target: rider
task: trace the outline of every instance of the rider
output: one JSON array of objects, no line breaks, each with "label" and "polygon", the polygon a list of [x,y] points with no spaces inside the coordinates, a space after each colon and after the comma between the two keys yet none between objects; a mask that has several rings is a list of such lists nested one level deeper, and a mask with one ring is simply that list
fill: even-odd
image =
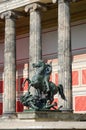
[{"label": "rider", "polygon": [[[40,80],[40,78],[38,78],[40,76],[41,77],[42,75],[44,82],[44,84],[46,88],[46,92],[49,92],[50,90],[49,83],[50,75],[52,71],[52,64],[51,66],[52,62],[49,63],[51,64],[46,63],[42,60],[38,60],[40,61],[37,63],[33,63],[33,68],[36,68],[36,75],[38,75],[38,77],[36,77]],[[24,82],[24,84],[23,82],[24,85],[27,80],[31,85],[33,82],[33,78],[31,82],[28,77]]]},{"label": "rider", "polygon": [[50,62],[50,64],[46,63],[45,65],[44,74],[44,80],[46,85],[47,91],[48,93],[50,89],[49,87],[49,83],[50,75],[52,71],[52,67]]},{"label": "rider", "polygon": [[44,83],[46,87],[46,92],[49,92],[50,88],[49,87],[49,83],[50,75],[52,71],[52,64],[51,66],[52,62],[49,63],[51,64],[46,63],[42,60],[38,60],[40,61],[36,64],[33,64],[33,68],[38,68],[36,70],[36,74],[41,76],[42,75],[43,75],[44,81]]}]

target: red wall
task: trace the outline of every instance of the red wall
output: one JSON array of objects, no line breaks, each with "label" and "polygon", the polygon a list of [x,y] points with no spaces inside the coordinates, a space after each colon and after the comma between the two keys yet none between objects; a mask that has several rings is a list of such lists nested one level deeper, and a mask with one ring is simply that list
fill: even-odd
[{"label": "red wall", "polygon": [[[78,88],[82,88],[83,93],[84,91],[82,87],[84,87],[85,89],[86,85],[86,68],[82,68],[84,69],[74,69],[72,72],[72,84],[73,88],[78,90]],[[19,76],[16,80],[16,91],[17,95],[16,100],[16,111],[19,112],[23,111],[24,107],[23,106],[20,102],[19,100],[20,96],[24,91],[26,92],[28,88],[28,84],[29,86],[28,82],[26,82],[24,87],[22,87],[22,84],[25,79],[26,78],[24,78],[21,76]],[[73,107],[75,112],[84,112],[82,111],[86,112],[86,96],[84,94],[80,95],[77,93],[77,94],[74,98],[74,105]],[[52,75],[50,76],[50,80],[53,81],[57,86],[58,84],[58,73],[53,71]],[[2,97],[3,94],[3,82],[4,81],[0,80],[0,93]],[[1,98],[0,105],[0,116],[3,112],[3,105],[2,100]],[[56,97],[55,100],[56,101],[58,102],[58,100]]]},{"label": "red wall", "polygon": [[82,111],[86,111],[86,96],[78,96],[76,97],[75,98],[75,111],[78,112]]}]

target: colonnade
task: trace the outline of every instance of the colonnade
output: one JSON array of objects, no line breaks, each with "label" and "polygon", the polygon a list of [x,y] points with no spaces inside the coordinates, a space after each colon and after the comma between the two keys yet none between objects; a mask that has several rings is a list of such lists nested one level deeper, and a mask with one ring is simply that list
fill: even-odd
[{"label": "colonnade", "polygon": [[[58,52],[58,63],[59,69],[58,67],[59,84],[62,84],[64,87],[65,97],[66,95],[67,100],[68,101],[64,102],[64,106],[63,108],[68,111],[72,110],[72,94],[71,75],[71,44],[70,25],[70,11],[69,0],[58,0],[58,43],[57,54]],[[15,27],[17,15],[15,12],[11,11],[7,11],[6,13],[2,13],[0,17],[5,19],[5,40],[4,59],[4,91],[3,110],[3,114],[7,114],[7,115],[16,113],[16,38]],[[37,3],[32,3],[34,4],[28,5],[25,8],[25,12],[29,12],[30,14],[30,32],[29,51],[29,75],[30,79],[33,75],[33,72],[32,63],[34,63],[41,59],[42,59],[42,45],[41,26],[41,15],[40,15],[43,8],[45,9],[45,7]],[[30,91],[33,93],[35,93],[34,89]]]}]

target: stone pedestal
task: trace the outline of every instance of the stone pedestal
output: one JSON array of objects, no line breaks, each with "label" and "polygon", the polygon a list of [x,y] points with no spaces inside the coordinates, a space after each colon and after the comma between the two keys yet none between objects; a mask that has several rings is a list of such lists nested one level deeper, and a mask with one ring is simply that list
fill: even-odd
[{"label": "stone pedestal", "polygon": [[73,130],[71,129],[80,130],[85,130],[86,128],[86,114],[74,114],[67,112],[69,113],[65,113],[56,111],[32,111],[28,112],[16,113],[18,114],[18,118],[14,119],[11,119],[11,117],[8,121],[8,119],[4,119],[0,118],[0,129],[3,130],[1,129],[18,130],[16,129],[21,130]]},{"label": "stone pedestal", "polygon": [[20,113],[18,113],[18,119],[24,120],[28,120],[41,121],[53,121],[51,122],[58,121],[86,121],[86,114],[75,114],[67,112],[63,112],[57,111],[53,110],[55,111],[51,110],[53,111],[50,110],[46,110],[48,111],[28,111]]}]

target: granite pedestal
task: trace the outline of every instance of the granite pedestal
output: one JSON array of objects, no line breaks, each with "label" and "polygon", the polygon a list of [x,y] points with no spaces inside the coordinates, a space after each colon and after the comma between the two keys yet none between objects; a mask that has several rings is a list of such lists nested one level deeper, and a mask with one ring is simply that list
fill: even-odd
[{"label": "granite pedestal", "polygon": [[0,129],[3,130],[1,129],[9,130],[7,129],[12,130],[85,130],[86,128],[86,114],[76,114],[65,112],[49,111],[31,111],[27,112],[17,113],[17,118],[13,119],[15,118],[12,119],[12,117],[7,119],[8,118],[0,118]]}]

